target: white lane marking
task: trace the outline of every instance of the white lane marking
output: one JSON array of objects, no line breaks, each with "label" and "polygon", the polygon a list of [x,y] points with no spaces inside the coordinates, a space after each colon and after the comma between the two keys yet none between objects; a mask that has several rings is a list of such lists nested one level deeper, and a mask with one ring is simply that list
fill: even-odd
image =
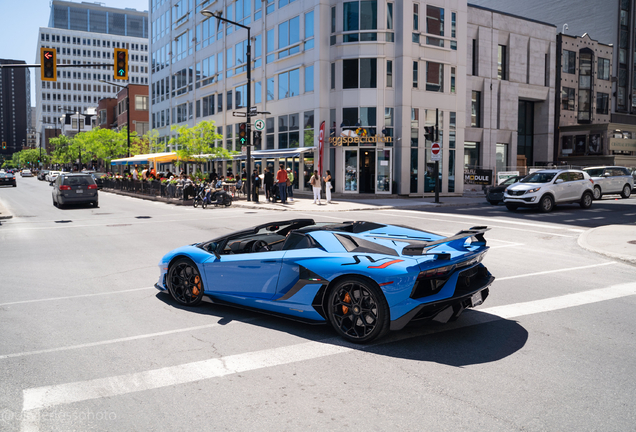
[{"label": "white lane marking", "polygon": [[581,233],[586,231],[587,230],[579,229],[567,229],[567,231],[576,232]]},{"label": "white lane marking", "polygon": [[514,243],[510,244],[495,246],[489,246],[489,249],[496,249],[510,247],[524,246],[524,244],[518,243]]},{"label": "white lane marking", "polygon": [[[577,238],[577,236],[573,236],[549,232],[538,231],[526,229],[503,226],[487,224],[489,228],[497,228],[520,231],[534,233],[556,236],[562,237],[573,238]],[[401,214],[394,214],[384,213],[390,215],[421,220],[430,221],[436,221],[448,223],[452,223],[466,225],[466,223],[461,221],[457,221],[442,219],[438,219],[427,217],[426,218],[414,216],[409,216]],[[499,222],[501,220],[491,218],[487,220]],[[546,227],[552,229],[562,229],[562,227],[554,228]]]},{"label": "white lane marking", "polygon": [[583,270],[596,267],[604,266],[608,265],[617,264],[616,262],[612,261],[598,264],[576,267],[559,269],[532,273],[525,274],[506,277],[496,278],[494,282],[500,281],[520,278],[534,276],[557,273],[568,271]]},{"label": "white lane marking", "polygon": [[60,297],[39,299],[28,300],[12,302],[0,304],[0,307],[19,304],[23,304],[39,302],[44,302],[70,299],[88,297],[107,295],[112,295],[131,292],[153,289],[157,289],[153,287],[145,287],[143,288],[139,288],[126,290],[107,292],[100,293],[86,294],[71,296]]},{"label": "white lane marking", "polygon": [[[321,341],[310,342],[194,362],[147,371],[91,380],[31,388],[23,390],[23,411],[36,411],[54,406],[120,395],[171,386],[243,372],[293,363],[364,349],[364,347],[350,345],[337,338],[331,338]],[[477,310],[480,314],[494,315],[499,319],[507,319],[600,302],[636,294],[636,283],[627,283],[589,291],[540,300]],[[21,430],[27,430],[38,427],[31,423],[24,422]],[[477,319],[473,322],[467,322],[458,327],[466,327],[483,322]],[[24,415],[23,418],[37,418],[38,416]],[[392,338],[380,344],[396,340]],[[412,337],[404,334],[404,338]]]},{"label": "white lane marking", "polygon": [[498,316],[503,319],[515,318],[527,315],[553,311],[568,308],[585,305],[628,296],[636,295],[636,283],[627,283],[609,287],[538,300],[527,302],[481,309],[478,311]]},{"label": "white lane marking", "polygon": [[426,215],[437,216],[453,217],[465,219],[485,220],[489,221],[493,221],[510,224],[517,225],[535,227],[549,229],[563,229],[559,226],[524,222],[518,221],[508,220],[496,218],[492,218],[480,216],[476,216],[455,214],[442,213],[424,212],[419,212],[411,210],[403,210],[401,211],[412,213],[417,213]]}]

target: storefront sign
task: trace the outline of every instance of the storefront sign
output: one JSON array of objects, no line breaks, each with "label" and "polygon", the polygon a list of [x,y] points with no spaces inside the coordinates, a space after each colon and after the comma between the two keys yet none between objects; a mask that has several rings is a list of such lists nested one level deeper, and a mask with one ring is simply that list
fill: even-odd
[{"label": "storefront sign", "polygon": [[325,126],[325,122],[324,120],[321,124],[319,131],[319,138],[318,171],[321,176],[323,173],[323,152],[324,148]]},{"label": "storefront sign", "polygon": [[474,169],[464,169],[464,183],[468,185],[492,185],[492,170]]},{"label": "storefront sign", "polygon": [[352,144],[357,145],[367,143],[392,143],[392,137],[388,136],[383,137],[381,136],[376,136],[360,137],[356,136],[352,137],[329,137],[329,143],[333,146],[341,146],[347,144]]},{"label": "storefront sign", "polygon": [[636,152],[636,140],[630,139],[625,139],[620,138],[616,139],[610,139],[609,148],[610,151],[625,151]]},{"label": "storefront sign", "polygon": [[499,171],[501,172],[497,172],[497,184],[501,184],[501,183],[509,178],[519,175],[519,171]]}]

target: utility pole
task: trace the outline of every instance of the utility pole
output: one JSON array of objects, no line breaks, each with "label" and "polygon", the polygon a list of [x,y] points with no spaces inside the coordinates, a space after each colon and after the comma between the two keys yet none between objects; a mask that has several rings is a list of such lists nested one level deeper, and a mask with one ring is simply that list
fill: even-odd
[{"label": "utility pole", "polygon": [[[439,203],[439,190],[440,186],[439,181],[439,161],[436,160],[435,163],[435,203]],[[439,119],[438,115],[439,115],[438,109],[436,109],[436,113],[435,134],[435,142],[439,142]]]}]

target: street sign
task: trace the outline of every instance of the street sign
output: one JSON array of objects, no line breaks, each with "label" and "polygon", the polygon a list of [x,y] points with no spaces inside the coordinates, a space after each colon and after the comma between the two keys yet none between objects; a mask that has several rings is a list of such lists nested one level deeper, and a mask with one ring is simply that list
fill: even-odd
[{"label": "street sign", "polygon": [[260,131],[264,130],[265,126],[265,122],[261,119],[257,120],[256,120],[254,124],[255,130]]},{"label": "street sign", "polygon": [[441,149],[441,145],[438,143],[433,143],[431,147],[432,158],[430,159],[433,161],[440,161],[441,159],[442,154]]},{"label": "street sign", "polygon": [[233,112],[232,115],[236,117],[247,117],[247,113],[243,112]]}]

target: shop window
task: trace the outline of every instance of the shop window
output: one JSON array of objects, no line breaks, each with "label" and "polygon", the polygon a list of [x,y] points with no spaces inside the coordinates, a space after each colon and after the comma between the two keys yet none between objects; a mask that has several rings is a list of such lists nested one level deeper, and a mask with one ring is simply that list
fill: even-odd
[{"label": "shop window", "polygon": [[479,157],[480,143],[478,142],[464,142],[464,169],[476,168],[480,167],[479,161]]},{"label": "shop window", "polygon": [[562,101],[561,105],[563,110],[574,111],[575,107],[575,88],[562,87]]}]

